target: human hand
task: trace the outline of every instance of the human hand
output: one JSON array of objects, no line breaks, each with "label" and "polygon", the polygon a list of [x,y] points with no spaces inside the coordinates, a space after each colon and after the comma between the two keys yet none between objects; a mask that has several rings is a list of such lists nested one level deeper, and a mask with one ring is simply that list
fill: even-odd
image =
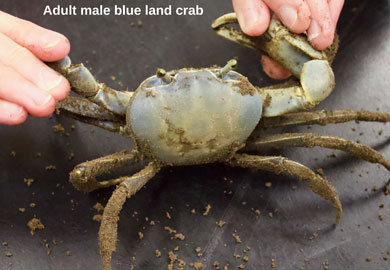
[{"label": "human hand", "polygon": [[[311,44],[318,50],[324,50],[333,43],[335,30],[344,1],[345,0],[233,0],[233,6],[238,18],[240,26],[243,32],[251,36],[255,36],[263,34],[269,26],[270,20],[270,9],[275,13],[276,17],[282,21],[293,33],[306,33]],[[267,75],[275,79],[281,79],[289,77],[291,73],[267,56],[262,56],[262,62],[263,68]]]},{"label": "human hand", "polygon": [[46,29],[27,21],[15,17],[0,11],[0,124],[16,125],[24,122],[29,114],[40,117],[47,116],[53,112],[55,108],[55,101],[64,99],[67,95],[70,89],[68,81],[63,77],[43,63],[42,61],[55,61],[63,58],[70,52],[70,43],[64,36],[56,32]]}]

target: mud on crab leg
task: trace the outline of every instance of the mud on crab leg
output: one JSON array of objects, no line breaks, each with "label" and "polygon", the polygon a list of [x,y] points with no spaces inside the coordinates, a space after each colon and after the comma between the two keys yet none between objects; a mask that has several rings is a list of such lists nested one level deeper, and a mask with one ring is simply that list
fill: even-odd
[{"label": "mud on crab leg", "polygon": [[342,213],[342,206],[336,191],[334,187],[325,179],[307,167],[301,164],[279,156],[259,156],[243,154],[235,154],[232,159],[225,163],[235,166],[246,168],[254,168],[271,172],[278,174],[286,172],[302,180],[311,188],[313,192],[332,203],[337,212],[335,224],[338,224]]},{"label": "mud on crab leg", "polygon": [[140,161],[140,156],[136,150],[128,151],[124,150],[110,155],[93,160],[82,163],[76,166],[70,174],[70,181],[76,189],[86,192],[90,192],[97,189],[107,187],[118,184],[124,181],[127,177],[123,177],[111,180],[103,181],[97,181],[96,177],[108,172],[112,169],[119,168],[130,164],[134,164]]},{"label": "mud on crab leg", "polygon": [[305,147],[310,148],[318,146],[319,147],[334,149],[340,150],[353,155],[359,158],[372,163],[379,163],[389,170],[390,170],[390,161],[384,158],[382,154],[368,146],[357,143],[337,137],[331,136],[320,135],[309,133],[285,133],[283,134],[279,134],[262,137],[256,137],[249,139],[243,151],[259,151],[266,148],[276,148],[278,149],[290,147]]},{"label": "mud on crab leg", "polygon": [[320,110],[321,111],[291,113],[283,115],[277,117],[267,118],[262,118],[257,128],[257,129],[266,128],[275,128],[288,126],[293,125],[312,125],[316,124],[321,125],[343,123],[351,121],[361,121],[384,122],[382,123],[390,122],[390,113],[373,112],[367,111],[345,110],[336,110],[332,111]]},{"label": "mud on crab leg", "polygon": [[102,255],[104,270],[111,270],[111,264],[112,252],[116,249],[118,221],[119,217],[118,216],[127,198],[135,194],[139,190],[152,178],[153,178],[160,169],[160,167],[153,162],[150,162],[144,169],[132,176],[123,177],[124,179],[114,192],[105,207],[99,232],[99,240],[100,254]]},{"label": "mud on crab leg", "polygon": [[102,83],[98,82],[87,68],[83,64],[73,65],[69,57],[67,55],[65,58],[56,62],[46,63],[52,68],[66,77],[70,83],[72,90],[84,97],[114,113],[121,115],[125,115],[127,105],[129,104],[133,92],[123,91],[118,91],[111,88]]}]

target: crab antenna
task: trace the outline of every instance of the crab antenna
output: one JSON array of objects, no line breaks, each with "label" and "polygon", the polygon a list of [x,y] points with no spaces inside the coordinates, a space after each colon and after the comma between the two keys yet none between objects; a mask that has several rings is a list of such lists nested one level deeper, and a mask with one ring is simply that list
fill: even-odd
[{"label": "crab antenna", "polygon": [[223,78],[225,75],[236,67],[238,63],[236,59],[232,59],[227,62],[227,63],[224,67],[220,69],[217,75],[218,77]]},{"label": "crab antenna", "polygon": [[169,84],[171,81],[172,83],[173,77],[167,73],[164,69],[160,68],[158,69],[157,70],[156,75],[157,77],[162,79],[165,83]]}]

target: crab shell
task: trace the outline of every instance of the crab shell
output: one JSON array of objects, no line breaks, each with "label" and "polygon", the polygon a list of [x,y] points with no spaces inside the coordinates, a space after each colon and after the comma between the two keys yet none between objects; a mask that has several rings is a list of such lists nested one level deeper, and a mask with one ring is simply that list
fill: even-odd
[{"label": "crab shell", "polygon": [[248,82],[247,78],[236,72],[230,71],[220,79],[216,74],[220,69],[207,68],[203,69],[184,69],[168,73],[174,77],[169,84],[155,76],[150,77],[141,83],[132,98],[126,112],[127,126],[140,151],[148,158],[152,158],[166,165],[189,165],[207,163],[225,160],[241,148],[260,120],[262,113],[262,100],[255,87]]}]

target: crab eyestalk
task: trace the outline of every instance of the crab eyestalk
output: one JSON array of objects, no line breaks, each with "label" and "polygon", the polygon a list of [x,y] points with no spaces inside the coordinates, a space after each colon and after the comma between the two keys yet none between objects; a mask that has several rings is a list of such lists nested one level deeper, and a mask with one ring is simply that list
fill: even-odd
[{"label": "crab eyestalk", "polygon": [[237,65],[238,64],[236,59],[232,59],[228,61],[226,65],[222,68],[221,68],[217,74],[218,77],[222,78],[228,73],[236,67]]},{"label": "crab eyestalk", "polygon": [[164,69],[160,68],[156,70],[156,76],[166,83],[168,84],[172,82],[173,78],[172,76],[167,73]]}]

